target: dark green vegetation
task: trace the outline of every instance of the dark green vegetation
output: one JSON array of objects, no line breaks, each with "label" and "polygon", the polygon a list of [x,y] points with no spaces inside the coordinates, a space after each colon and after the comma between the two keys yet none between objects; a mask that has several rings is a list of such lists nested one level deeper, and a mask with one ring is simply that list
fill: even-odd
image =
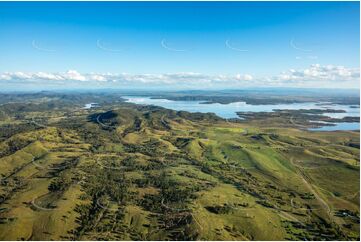
[{"label": "dark green vegetation", "polygon": [[259,89],[234,90],[212,91],[186,91],[155,93],[138,93],[138,95],[144,95],[156,98],[166,99],[178,101],[202,101],[205,103],[217,103],[226,104],[234,102],[244,102],[255,105],[266,104],[282,104],[289,103],[312,102],[331,102],[335,104],[356,105],[360,104],[359,94],[358,90],[330,90],[308,89],[276,88],[278,89],[268,88],[263,89],[257,88]]},{"label": "dark green vegetation", "polygon": [[[248,122],[268,122],[281,124],[285,127],[297,127],[305,129],[310,128],[315,128],[325,126],[330,126],[334,123],[345,122],[359,122],[360,118],[358,117],[351,117],[347,116],[342,118],[333,118],[323,115],[325,113],[342,113],[346,112],[343,110],[325,109],[327,110],[318,109],[314,109],[286,110],[278,109],[273,112],[237,112],[237,115],[245,121]],[[241,120],[233,120],[236,122],[244,122]]]},{"label": "dark green vegetation", "polygon": [[[228,122],[211,114],[194,114],[112,101],[120,98],[111,95],[79,94],[24,96],[27,102],[16,99],[13,103],[0,105],[0,240],[222,240],[359,240],[359,132],[309,132],[301,129],[289,120],[289,116],[269,117],[265,120],[259,119],[240,123]],[[101,107],[93,109],[81,109],[85,102],[98,102]]]}]

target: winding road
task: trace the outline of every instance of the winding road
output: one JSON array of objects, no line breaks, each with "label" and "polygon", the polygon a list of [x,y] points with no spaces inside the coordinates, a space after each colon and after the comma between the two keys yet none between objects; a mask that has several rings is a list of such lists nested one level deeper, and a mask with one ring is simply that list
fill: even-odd
[{"label": "winding road", "polygon": [[301,178],[303,182],[306,186],[312,193],[319,202],[325,209],[326,210],[328,215],[331,216],[332,209],[331,211],[331,209],[327,203],[315,190],[312,185],[312,184],[309,183],[305,177],[305,176],[300,169],[294,162],[294,158],[291,158],[290,161],[295,168],[296,166],[296,171],[298,175],[300,175]]}]

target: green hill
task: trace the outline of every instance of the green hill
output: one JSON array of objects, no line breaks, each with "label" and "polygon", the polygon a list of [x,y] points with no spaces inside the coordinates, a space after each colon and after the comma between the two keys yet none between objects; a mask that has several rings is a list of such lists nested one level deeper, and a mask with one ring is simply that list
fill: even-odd
[{"label": "green hill", "polygon": [[[177,112],[155,107],[138,106],[124,103],[87,110],[69,107],[62,111],[27,110],[23,112],[21,118],[9,117],[1,127],[6,135],[0,143],[0,240],[7,240],[336,240],[359,240],[359,132],[314,132],[278,126],[276,122],[265,127],[259,123],[247,122],[237,123],[227,122],[211,114]],[[29,122],[36,115],[41,124]]]}]

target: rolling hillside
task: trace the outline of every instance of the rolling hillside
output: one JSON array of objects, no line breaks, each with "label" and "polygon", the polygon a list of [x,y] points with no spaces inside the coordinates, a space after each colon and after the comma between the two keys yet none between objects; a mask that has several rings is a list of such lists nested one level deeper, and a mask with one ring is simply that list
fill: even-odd
[{"label": "rolling hillside", "polygon": [[0,240],[291,240],[359,240],[359,176],[359,132],[310,132],[293,127],[284,129],[276,122],[265,125],[260,122],[232,123],[210,114],[178,112],[156,107],[120,103],[105,105],[92,110],[63,105],[58,109],[49,109],[43,106],[21,111],[15,115],[4,107],[1,122],[0,163]]}]

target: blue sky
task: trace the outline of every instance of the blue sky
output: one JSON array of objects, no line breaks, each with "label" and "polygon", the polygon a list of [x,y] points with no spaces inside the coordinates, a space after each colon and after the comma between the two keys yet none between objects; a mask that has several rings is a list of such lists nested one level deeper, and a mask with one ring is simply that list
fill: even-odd
[{"label": "blue sky", "polygon": [[280,86],[320,87],[324,86],[358,88],[360,42],[359,9],[359,2],[167,2],[51,2],[18,2],[14,3],[0,2],[0,81],[10,86],[31,85],[58,85],[81,86],[88,81],[96,86],[158,86],[173,85],[180,88],[205,87]]}]

